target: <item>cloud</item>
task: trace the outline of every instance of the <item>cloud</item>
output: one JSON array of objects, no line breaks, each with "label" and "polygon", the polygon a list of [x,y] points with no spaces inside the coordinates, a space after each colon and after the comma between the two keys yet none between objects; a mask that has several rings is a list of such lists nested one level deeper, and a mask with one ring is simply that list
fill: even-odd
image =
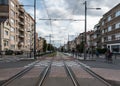
[{"label": "cloud", "polygon": [[[40,34],[38,35],[44,37],[50,35],[48,34],[53,34],[53,36],[52,40],[56,40],[55,43],[56,46],[60,46],[60,41],[62,45],[63,43],[64,45],[64,41],[67,42],[68,36],[68,34],[73,35],[78,35],[76,34],[84,32],[84,21],[51,21],[52,27],[52,29],[50,25],[50,21],[46,20],[39,20],[42,18],[48,18],[48,15],[49,15],[50,18],[54,18],[69,19],[79,19],[84,20],[85,16],[84,18],[85,9],[84,4],[83,4],[85,0],[36,0],[37,2],[37,8],[36,12],[37,20],[37,32]],[[87,11],[87,30],[90,30],[94,28],[94,25],[98,23],[103,14],[104,14],[111,9],[116,5],[118,4],[119,0],[109,1],[111,0],[87,0],[87,7],[90,8],[94,8],[98,7],[102,8],[101,10],[89,9]],[[19,0],[24,4],[34,4],[33,1],[35,0]],[[32,15],[33,16],[34,16],[34,12],[33,8],[27,7],[26,6],[26,11]],[[74,37],[71,37],[70,40],[74,39]],[[49,42],[49,38],[46,38],[48,42]],[[47,13],[48,10],[48,14]]]},{"label": "cloud", "polygon": [[[93,16],[101,16],[106,12],[112,8],[110,7],[113,7],[118,4],[119,0],[112,1],[108,0],[86,0],[87,2],[87,7],[90,8],[102,8],[102,10],[100,11],[96,11],[98,12],[94,11],[96,10],[88,9],[88,15]],[[74,13],[71,14],[80,15],[84,15],[84,9],[85,11],[84,6],[84,4],[83,4],[85,0],[65,0],[67,4],[67,9],[69,10],[73,10],[74,9],[75,10]],[[104,8],[108,8],[109,9],[104,9]]]}]

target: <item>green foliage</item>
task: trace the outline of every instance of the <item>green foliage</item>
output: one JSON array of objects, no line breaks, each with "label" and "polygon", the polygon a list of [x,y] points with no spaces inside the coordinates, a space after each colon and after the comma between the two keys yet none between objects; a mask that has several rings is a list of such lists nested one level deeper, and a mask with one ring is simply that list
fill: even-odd
[{"label": "green foliage", "polygon": [[22,55],[23,53],[23,51],[15,51],[14,54],[17,55]]},{"label": "green foliage", "polygon": [[54,46],[50,44],[48,44],[47,50],[50,51],[54,51]]},{"label": "green foliage", "polygon": [[79,43],[76,47],[77,51],[80,51],[78,52],[83,53],[84,47],[84,42],[81,42],[79,46]]},{"label": "green foliage", "polygon": [[47,48],[47,46],[46,39],[43,44],[43,52],[46,52]]},{"label": "green foliage", "polygon": [[96,48],[96,49],[100,54],[104,54],[107,50],[106,48]]},{"label": "green foliage", "polygon": [[5,55],[13,55],[14,53],[14,51],[12,50],[6,50],[5,53]]}]

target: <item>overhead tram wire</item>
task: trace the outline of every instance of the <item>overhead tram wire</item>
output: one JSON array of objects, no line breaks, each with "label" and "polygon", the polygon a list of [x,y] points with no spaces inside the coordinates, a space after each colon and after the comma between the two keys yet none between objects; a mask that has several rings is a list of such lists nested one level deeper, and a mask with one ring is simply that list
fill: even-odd
[{"label": "overhead tram wire", "polygon": [[[72,14],[74,15],[70,15],[70,19],[71,18],[74,20],[74,17],[75,11],[78,7],[78,4],[74,6],[71,13]],[[74,22],[72,21],[70,21],[66,26],[66,28],[69,28],[71,23]],[[76,20],[75,21],[85,21],[83,20],[78,19]],[[79,3],[79,2],[80,1],[76,2]]]},{"label": "overhead tram wire", "polygon": [[85,20],[77,19],[64,19],[52,18],[44,19],[46,18],[41,18],[38,20],[48,20],[61,21],[83,21]]},{"label": "overhead tram wire", "polygon": [[[51,32],[52,34],[50,34],[50,51],[51,49],[51,44],[52,46],[51,39],[51,35],[53,34],[53,33],[52,21],[51,20],[49,21]],[[49,13],[46,5],[45,0],[43,0],[43,3],[47,13],[48,18],[51,19],[49,15]]]},{"label": "overhead tram wire", "polygon": [[[43,3],[47,12],[48,18],[49,19],[41,18],[38,20],[49,20],[50,21],[50,25],[52,33],[53,33],[52,22],[52,20],[57,21],[72,21],[72,22],[75,21],[83,21],[85,20],[77,19],[72,19],[74,18],[68,19],[62,19],[54,18],[50,18],[49,13],[47,9],[47,7],[45,3],[45,0],[43,0]],[[78,6],[79,5],[75,5],[75,7],[74,7],[72,12],[74,15],[75,10]],[[70,22],[70,23],[66,25],[68,27],[71,22]],[[72,14],[71,16],[73,16]]]},{"label": "overhead tram wire", "polygon": [[[42,0],[47,13],[48,18],[51,19],[49,15],[49,13],[47,7],[45,3],[45,0]],[[49,22],[52,34],[53,34],[52,21],[50,20]]]}]

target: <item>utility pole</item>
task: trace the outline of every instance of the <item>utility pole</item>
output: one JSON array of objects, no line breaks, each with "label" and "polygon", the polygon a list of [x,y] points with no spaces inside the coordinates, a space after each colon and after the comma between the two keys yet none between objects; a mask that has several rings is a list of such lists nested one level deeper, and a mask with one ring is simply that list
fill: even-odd
[{"label": "utility pole", "polygon": [[2,40],[2,35],[1,37],[2,33],[1,29],[2,31],[2,27],[0,30],[0,49],[1,59],[2,57],[2,42],[1,44]]},{"label": "utility pole", "polygon": [[68,53],[69,51],[69,33],[68,35]]},{"label": "utility pole", "polygon": [[50,37],[50,53],[51,51],[51,46],[52,48],[51,43],[51,33],[49,37]]},{"label": "utility pole", "polygon": [[36,0],[34,0],[34,59],[36,59]]},{"label": "utility pole", "polygon": [[87,44],[86,39],[86,35],[87,23],[87,9],[93,9],[100,10],[102,8],[87,8],[87,1],[85,1],[84,5],[85,3],[85,28],[84,39],[85,43],[84,41],[84,60],[86,60],[86,48]]},{"label": "utility pole", "polygon": [[85,27],[84,40],[84,60],[86,60],[86,44],[87,46],[86,41],[86,35],[87,23],[87,1],[85,1],[84,5],[85,3]]}]

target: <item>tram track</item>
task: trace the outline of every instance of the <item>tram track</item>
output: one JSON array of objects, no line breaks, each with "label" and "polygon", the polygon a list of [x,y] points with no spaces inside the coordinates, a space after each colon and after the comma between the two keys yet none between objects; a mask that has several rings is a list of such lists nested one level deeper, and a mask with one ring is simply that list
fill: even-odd
[{"label": "tram track", "polygon": [[[91,70],[90,68],[86,66],[82,63],[77,60],[73,59],[74,58],[68,57],[66,56],[61,53],[58,53],[58,55],[56,57],[43,59],[41,61],[37,61],[31,64],[17,74],[7,80],[0,86],[62,86],[60,85],[65,86],[69,83],[69,86],[95,86],[97,85],[94,85],[94,81],[97,84],[101,84],[96,86],[114,86],[105,79]],[[30,79],[35,81],[33,82],[31,82],[29,78],[28,82],[24,81],[26,76],[28,77],[29,75],[33,75],[35,78]],[[81,78],[81,76],[79,76],[82,75],[86,74],[86,79]],[[88,78],[88,76],[92,77],[93,78]],[[17,83],[22,83],[21,85]],[[87,81],[83,81],[86,80],[87,78]],[[27,83],[27,85],[24,84]],[[87,82],[88,84],[86,85]],[[32,73],[33,71],[34,73]],[[62,74],[62,78],[61,76]],[[90,83],[89,85],[89,81]],[[34,75],[35,74],[35,77]]]},{"label": "tram track", "polygon": [[0,85],[2,86],[6,86],[13,81],[19,78],[26,73],[31,70],[34,66],[34,65],[38,63],[38,61],[35,62],[31,65],[27,67],[15,75],[11,77],[7,80]]},{"label": "tram track", "polygon": [[40,75],[39,77],[40,77],[36,85],[37,86],[42,86],[43,83],[48,74],[48,73],[50,70],[53,60],[52,58],[52,60],[49,65],[49,66],[46,67]]},{"label": "tram track", "polygon": [[63,61],[66,71],[70,77],[72,81],[74,86],[80,86],[77,80],[75,75],[70,67],[68,67],[68,65],[64,62],[66,61]]},{"label": "tram track", "polygon": [[[22,86],[27,86],[25,85],[24,84],[21,80],[20,82],[20,77],[21,78],[27,75],[27,74],[30,75],[28,73],[34,70],[34,67],[39,63],[41,62],[39,61],[37,61],[31,64],[21,71],[15,75],[11,77],[7,80],[2,83],[1,86],[16,86],[16,84],[18,79],[19,83],[22,83],[23,84],[19,86]],[[44,66],[44,67],[41,72],[42,73],[38,74],[37,81],[36,80],[36,85],[33,86],[42,86],[42,83],[47,75],[47,74],[50,69],[52,62],[52,60],[51,60],[47,63],[49,63],[48,66]],[[38,68],[40,67],[36,68],[38,67],[35,68],[39,70]],[[20,85],[18,84],[17,86],[18,86]],[[31,83],[30,81],[29,83]],[[42,64],[42,66],[43,66],[43,65]],[[12,83],[12,84],[11,85],[11,83]]]},{"label": "tram track", "polygon": [[88,67],[87,67],[82,63],[77,61],[77,63],[81,65],[84,70],[97,79],[103,83],[107,86],[113,86],[109,81],[105,79],[101,76],[94,72]]},{"label": "tram track", "polygon": [[[76,61],[72,61],[74,62],[80,66],[81,66],[82,69],[89,74],[91,75],[89,76],[91,76],[98,80],[99,82],[104,83],[105,86],[113,86],[108,80],[104,79],[104,78],[93,71],[88,67],[86,66],[82,63],[77,60],[78,61],[74,60]],[[64,60],[65,67],[67,70],[74,84],[74,86],[82,86],[79,82],[79,81],[76,77],[76,75],[69,66],[67,66],[65,62]],[[64,53],[64,55],[65,55],[65,54]]]}]

